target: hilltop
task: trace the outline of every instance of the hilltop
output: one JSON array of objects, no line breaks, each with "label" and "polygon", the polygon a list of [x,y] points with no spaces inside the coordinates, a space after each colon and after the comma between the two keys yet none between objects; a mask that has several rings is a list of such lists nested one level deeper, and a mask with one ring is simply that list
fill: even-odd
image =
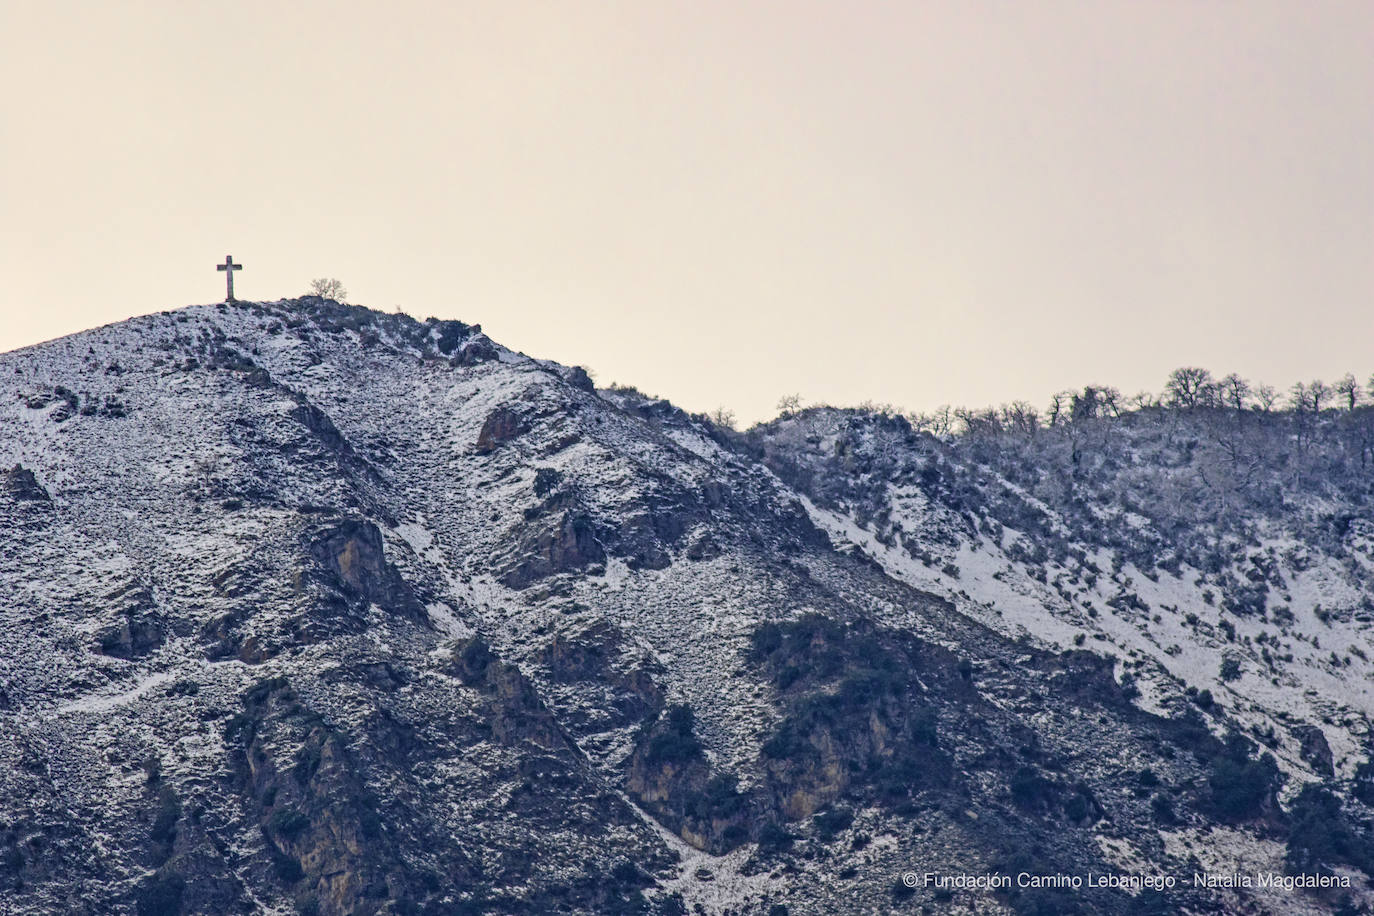
[{"label": "hilltop", "polygon": [[[1235,476],[1216,483],[1231,414],[1161,408],[1036,431],[936,436],[882,413],[813,408],[739,434],[630,389],[597,389],[585,371],[514,353],[465,322],[414,319],[308,298],[192,307],[131,320],[0,356],[0,728],[0,893],[9,912],[602,913],[850,913],[975,905],[992,912],[1330,911],[1362,896],[1374,859],[1366,783],[1365,584],[1370,524],[1366,475],[1333,451],[1349,423],[1333,414],[1313,417],[1297,463],[1276,460],[1292,434],[1287,414],[1235,424]],[[1190,873],[1194,870],[1328,872],[1350,882],[1350,892],[1227,888],[947,891],[904,884],[904,872]]]}]

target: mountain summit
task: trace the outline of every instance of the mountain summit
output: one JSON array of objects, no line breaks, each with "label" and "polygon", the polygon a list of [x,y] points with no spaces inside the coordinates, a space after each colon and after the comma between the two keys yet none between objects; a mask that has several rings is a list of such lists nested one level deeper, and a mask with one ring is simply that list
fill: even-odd
[{"label": "mountain summit", "polygon": [[[628,388],[596,389],[586,372],[511,352],[462,321],[416,320],[315,298],[191,307],[124,322],[0,356],[0,913],[671,913],[809,914],[968,910],[1021,913],[1329,912],[1363,902],[1374,862],[1368,737],[1371,513],[1367,472],[1354,469],[1359,418],[1306,417],[1292,462],[1294,418],[1164,409],[1076,420],[1052,431],[935,437],[883,413],[812,408],[738,434]],[[958,887],[941,877],[1011,875]]]}]

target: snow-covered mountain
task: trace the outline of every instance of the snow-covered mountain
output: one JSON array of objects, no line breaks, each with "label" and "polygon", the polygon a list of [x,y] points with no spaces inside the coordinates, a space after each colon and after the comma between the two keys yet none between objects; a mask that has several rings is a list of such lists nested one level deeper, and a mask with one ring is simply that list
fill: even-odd
[{"label": "snow-covered mountain", "polygon": [[[473,327],[308,299],[186,307],[0,356],[0,621],[0,913],[714,913],[1330,911],[1365,901],[1374,858],[1367,759],[1370,506],[1355,417],[1295,419],[1161,410],[1078,422],[1022,440],[1010,434],[938,440],[882,413],[812,409],[739,434],[629,389],[596,390],[585,372],[509,352]],[[1177,875],[1174,888],[937,888],[904,874]],[[1350,888],[1194,887],[1199,873],[1330,874]]]},{"label": "snow-covered mountain", "polygon": [[1374,542],[1373,467],[1361,460],[1360,441],[1374,441],[1374,414],[1364,408],[1311,418],[1310,442],[1302,446],[1291,413],[1155,410],[1077,422],[1078,428],[941,440],[914,432],[903,420],[852,411],[812,410],[761,427],[754,436],[767,445],[766,463],[808,496],[812,518],[840,545],[855,546],[899,580],[948,599],[962,612],[1004,633],[1056,649],[1084,646],[1119,660],[1123,675],[1141,689],[1140,706],[1167,715],[1169,699],[1202,691],[1275,754],[1282,769],[1299,780],[1336,775],[1350,780],[1364,759],[1373,704]]}]

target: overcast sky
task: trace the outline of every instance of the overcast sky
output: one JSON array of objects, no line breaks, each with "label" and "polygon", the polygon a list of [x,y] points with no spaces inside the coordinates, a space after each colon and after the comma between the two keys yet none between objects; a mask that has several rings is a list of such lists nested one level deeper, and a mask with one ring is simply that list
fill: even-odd
[{"label": "overcast sky", "polygon": [[230,253],[246,267],[234,278],[239,299],[275,299],[302,293],[314,276],[338,277],[354,303],[475,322],[508,347],[594,369],[600,383],[630,383],[696,411],[727,405],[748,422],[772,415],[780,394],[833,403],[890,402],[914,409],[1028,399],[1041,406],[1054,390],[1093,382],[1159,390],[1170,368],[1194,363],[1275,383],[1374,371],[1374,3],[1309,0],[773,2],[264,2],[0,0],[0,351],[146,312],[224,298],[219,262]]}]

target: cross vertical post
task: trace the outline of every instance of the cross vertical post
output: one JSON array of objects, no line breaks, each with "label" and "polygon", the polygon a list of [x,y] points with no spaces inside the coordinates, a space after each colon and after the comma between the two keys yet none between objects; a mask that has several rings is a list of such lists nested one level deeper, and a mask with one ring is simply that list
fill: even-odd
[{"label": "cross vertical post", "polygon": [[226,272],[227,288],[227,302],[234,302],[235,300],[233,289],[233,271],[242,270],[242,265],[233,263],[231,255],[227,255],[224,264],[217,265],[217,270]]}]

